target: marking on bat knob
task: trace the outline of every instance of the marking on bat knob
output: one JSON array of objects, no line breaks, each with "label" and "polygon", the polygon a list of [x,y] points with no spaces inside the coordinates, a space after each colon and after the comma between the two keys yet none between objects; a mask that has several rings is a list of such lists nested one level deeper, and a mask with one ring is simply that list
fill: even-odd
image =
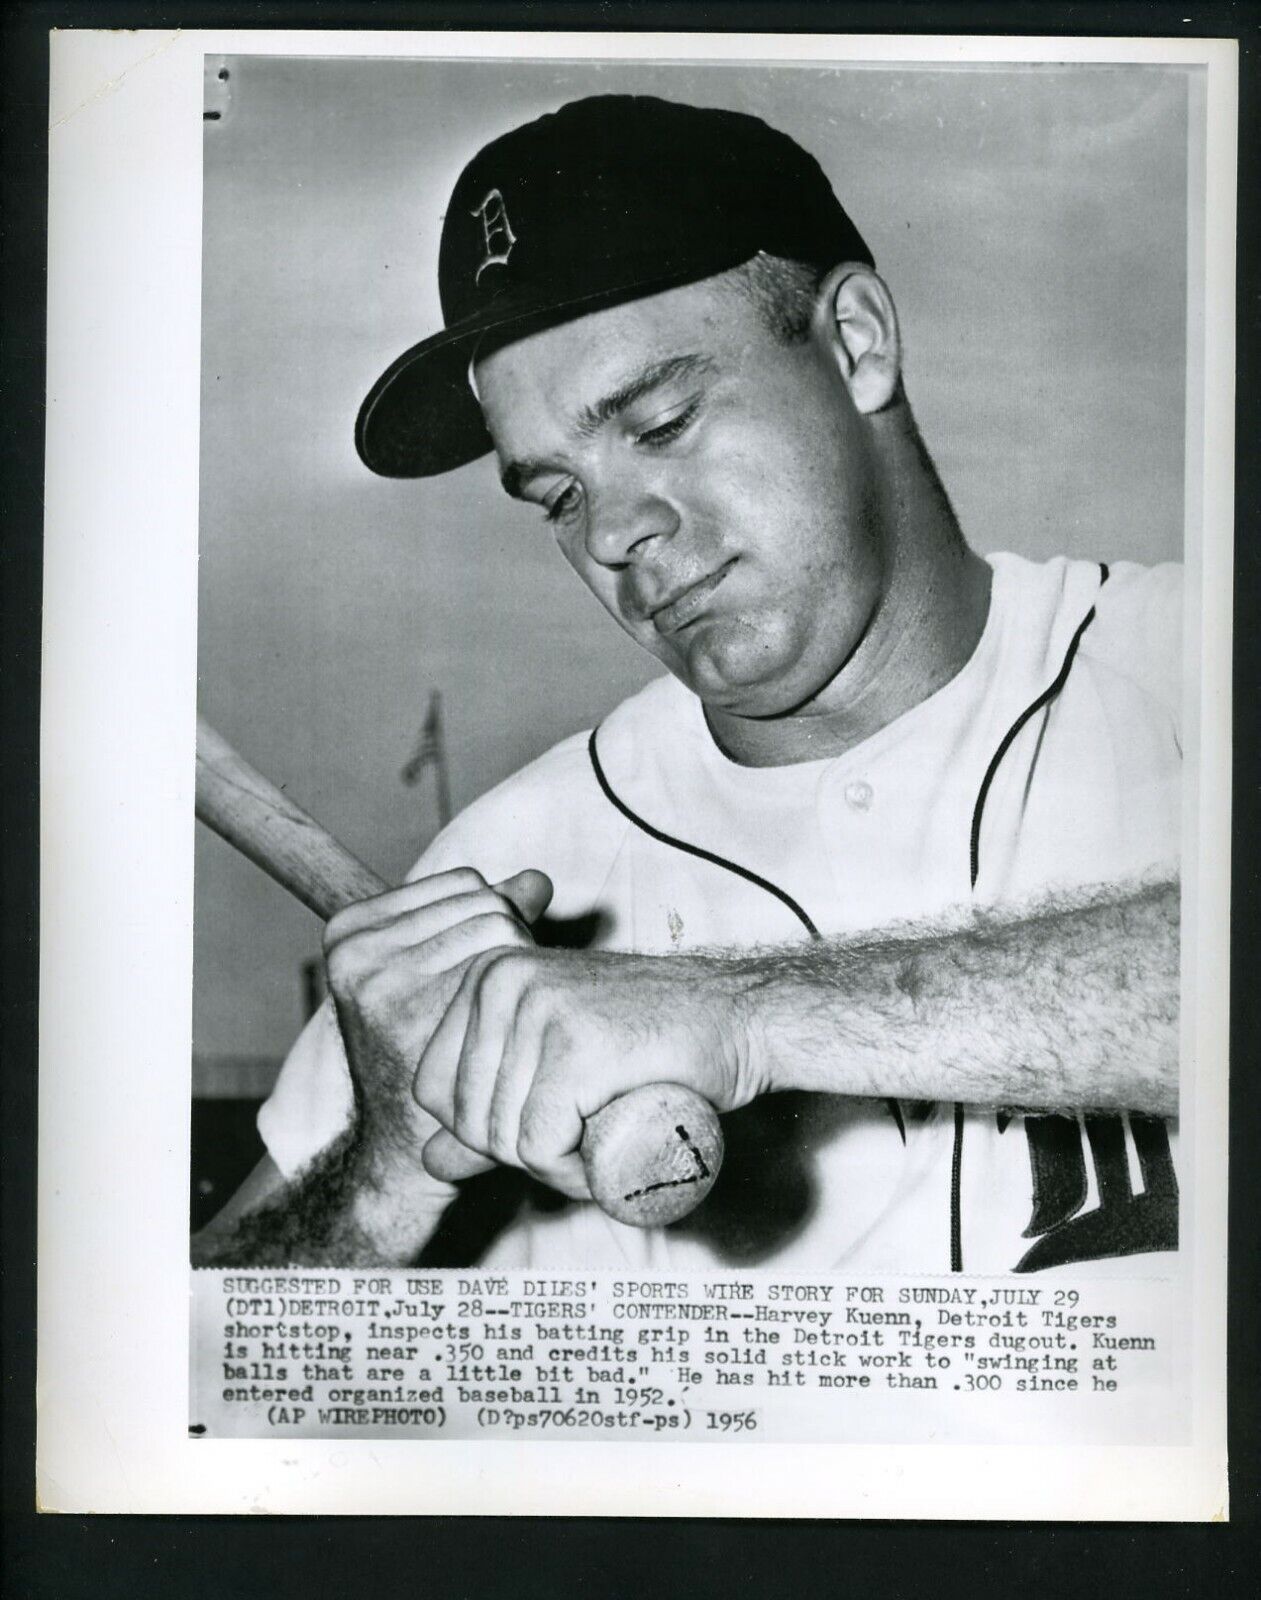
[{"label": "marking on bat knob", "polygon": [[660,1181],[624,1195],[623,1200],[628,1201],[665,1188],[691,1185],[710,1177],[710,1172],[701,1152],[683,1125],[676,1125],[675,1132],[696,1162],[698,1170],[691,1175],[677,1179]]}]

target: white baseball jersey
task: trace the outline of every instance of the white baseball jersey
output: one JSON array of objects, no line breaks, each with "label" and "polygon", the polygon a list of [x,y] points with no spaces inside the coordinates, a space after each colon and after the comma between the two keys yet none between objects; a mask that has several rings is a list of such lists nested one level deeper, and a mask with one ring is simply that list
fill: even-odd
[{"label": "white baseball jersey", "polygon": [[[990,612],[975,653],[954,680],[843,756],[768,769],[735,765],[713,743],[698,699],[671,677],[626,700],[593,732],[568,739],[468,808],[425,852],[416,875],[472,864],[493,882],[527,866],[546,870],[557,888],[547,924],[564,943],[657,954],[807,941],[935,917],[970,903],[1023,903],[1057,889],[1131,880],[1176,866],[1179,845],[1181,570],[1055,559],[1044,564],[995,554]],[[999,1273],[1109,1262],[1133,1271],[1135,1255],[1177,1248],[1177,1197],[1171,1125],[1140,1116],[1010,1116],[979,1109],[785,1093],[764,1097],[726,1121],[729,1157],[713,1194],[693,1217],[667,1230],[638,1230],[611,1221],[594,1206],[536,1194],[524,1201],[480,1257],[484,1265],[658,1271],[734,1267]],[[258,1124],[280,1170],[291,1175],[346,1125],[352,1107],[348,1075],[334,1019],[326,1007],[297,1042]]]}]

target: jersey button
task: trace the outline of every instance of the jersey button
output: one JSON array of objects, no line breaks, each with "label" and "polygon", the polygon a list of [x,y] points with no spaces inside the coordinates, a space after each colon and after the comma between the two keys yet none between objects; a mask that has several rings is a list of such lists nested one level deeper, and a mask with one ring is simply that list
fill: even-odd
[{"label": "jersey button", "polygon": [[870,784],[865,781],[859,780],[848,784],[843,792],[846,803],[852,810],[864,812],[870,808],[874,796],[874,792]]}]

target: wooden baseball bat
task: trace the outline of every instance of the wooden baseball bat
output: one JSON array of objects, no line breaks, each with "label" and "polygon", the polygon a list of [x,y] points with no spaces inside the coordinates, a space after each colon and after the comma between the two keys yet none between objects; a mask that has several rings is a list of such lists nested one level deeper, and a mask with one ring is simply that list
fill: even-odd
[{"label": "wooden baseball bat", "polygon": [[[640,1227],[664,1226],[688,1214],[709,1193],[722,1163],[724,1142],[717,1116],[710,1103],[685,1086],[666,1082],[628,1091],[586,1119],[580,1151],[594,1200],[614,1219]],[[204,719],[197,719],[196,816],[324,920],[347,905],[383,893],[388,886],[279,789],[250,766]]]}]

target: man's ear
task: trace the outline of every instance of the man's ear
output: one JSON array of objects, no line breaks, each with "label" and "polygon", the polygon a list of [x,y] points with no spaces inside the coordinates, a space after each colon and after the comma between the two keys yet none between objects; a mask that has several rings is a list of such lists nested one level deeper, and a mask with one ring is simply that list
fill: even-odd
[{"label": "man's ear", "polygon": [[881,278],[871,268],[846,262],[832,269],[821,284],[816,303],[813,332],[833,354],[859,413],[871,415],[887,406],[899,391],[901,352],[896,312],[890,292]]}]

